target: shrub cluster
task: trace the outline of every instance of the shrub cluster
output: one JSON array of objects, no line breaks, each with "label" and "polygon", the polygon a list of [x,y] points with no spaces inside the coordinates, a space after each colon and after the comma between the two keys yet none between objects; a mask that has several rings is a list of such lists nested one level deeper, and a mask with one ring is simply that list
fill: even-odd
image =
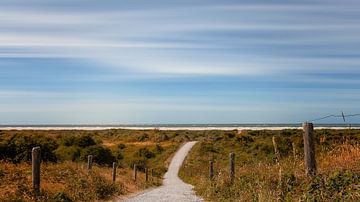
[{"label": "shrub cluster", "polygon": [[14,163],[26,162],[31,160],[31,154],[32,148],[37,146],[41,147],[41,156],[43,161],[48,162],[56,162],[58,159],[54,152],[54,151],[58,146],[57,142],[53,139],[49,137],[39,136],[29,136],[19,135],[15,134],[9,138],[1,141],[0,144],[0,159],[7,160]]},{"label": "shrub cluster", "polygon": [[111,150],[96,143],[96,141],[89,135],[85,135],[81,136],[63,136],[60,140],[61,145],[59,147],[55,152],[57,156],[58,156],[60,160],[67,160],[76,161],[80,160],[82,161],[86,161],[88,155],[93,155],[93,161],[100,165],[110,165],[114,162],[116,158],[112,153]]},{"label": "shrub cluster", "polygon": [[133,157],[130,162],[130,166],[132,167],[135,163],[137,166],[137,167],[140,171],[144,171],[147,166],[148,162],[150,159],[154,159],[157,155],[162,153],[164,150],[164,148],[158,144],[153,147],[154,148],[144,147],[139,149],[134,153]]},{"label": "shrub cluster", "polygon": [[6,160],[15,163],[27,162],[31,161],[31,154],[32,148],[37,146],[41,148],[41,159],[45,162],[53,162],[69,160],[72,161],[86,160],[88,155],[93,155],[94,162],[101,165],[110,165],[114,160],[122,158],[121,153],[113,154],[111,150],[98,144],[90,135],[79,135],[81,136],[70,135],[62,136],[57,138],[49,136],[35,135],[14,134],[5,139],[0,140],[0,160]]}]

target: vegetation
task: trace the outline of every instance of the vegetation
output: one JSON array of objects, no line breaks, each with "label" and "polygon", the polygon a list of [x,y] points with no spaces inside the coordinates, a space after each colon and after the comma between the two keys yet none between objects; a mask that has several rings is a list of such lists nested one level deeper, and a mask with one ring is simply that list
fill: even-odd
[{"label": "vegetation", "polygon": [[[15,131],[0,131],[0,201],[31,201],[35,200],[42,201],[83,201],[106,200],[152,186],[157,186],[161,184],[161,177],[166,171],[168,160],[186,138],[175,135],[171,136],[171,140],[164,132],[156,130],[131,131],[127,130],[81,131],[73,130],[55,131],[35,131],[29,130]],[[35,198],[31,185],[31,149],[36,146],[40,146],[42,159],[41,172],[41,194]],[[113,162],[117,162],[117,182],[113,185],[111,175],[111,166]],[[150,182],[145,182],[145,174],[140,171],[145,171],[145,167],[153,169],[155,177],[150,177]],[[91,172],[86,169],[87,155],[93,155],[94,166]],[[135,183],[132,178],[132,168],[135,163],[139,169],[138,179]]]},{"label": "vegetation", "polygon": [[[360,201],[360,130],[317,130],[315,135],[316,143],[316,154],[318,170],[318,174],[312,178],[306,176],[304,170],[302,130],[265,131],[244,131],[240,133],[233,131],[222,134],[212,134],[201,139],[191,152],[180,172],[180,177],[189,183],[194,185],[197,193],[209,201],[345,201]],[[233,181],[229,178],[229,152],[234,152],[236,156],[236,175]],[[213,180],[209,179],[209,160],[214,161],[215,176]],[[276,146],[280,156],[279,161],[271,138],[275,137]]]},{"label": "vegetation", "polygon": [[[77,130],[37,131],[27,130],[0,131],[0,201],[80,201],[90,201],[107,200],[152,186],[157,186],[161,184],[161,177],[165,173],[171,156],[184,141],[199,140],[186,160],[180,172],[181,177],[187,182],[193,184],[197,193],[209,201],[344,201],[360,201],[360,130],[317,130],[315,136],[318,173],[314,178],[305,177],[303,155],[302,130],[262,131],[222,131],[218,130],[200,131],[120,130],[82,131]],[[40,146],[42,153],[41,178],[41,194],[35,198],[31,186],[31,149],[36,146]],[[236,175],[234,180],[229,180],[229,152],[234,152],[236,156]],[[114,185],[111,181],[111,165],[113,161],[117,162],[117,181]],[[86,161],[89,154],[93,155],[94,164],[92,172],[86,171]],[[215,176],[213,180],[209,180],[208,166],[210,160],[214,160]],[[143,172],[146,167],[154,170],[155,177],[151,177],[149,182],[145,182],[145,177]],[[139,169],[138,179],[135,183],[132,178],[132,168],[135,163]],[[275,137],[278,154],[274,153],[273,137]]]}]

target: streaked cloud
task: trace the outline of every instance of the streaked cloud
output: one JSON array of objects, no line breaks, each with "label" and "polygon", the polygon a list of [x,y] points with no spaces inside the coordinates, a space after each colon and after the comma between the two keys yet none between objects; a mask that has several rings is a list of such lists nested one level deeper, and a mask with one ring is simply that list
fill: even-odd
[{"label": "streaked cloud", "polygon": [[[33,1],[33,5],[25,8],[11,3],[0,12],[2,28],[0,34],[0,48],[7,47],[6,51],[0,51],[0,57],[72,57],[87,58],[102,63],[102,67],[119,67],[147,73],[177,75],[187,74],[191,75],[208,74],[230,75],[237,74],[259,73],[270,72],[275,68],[291,70],[297,68],[298,63],[302,66],[316,65],[315,69],[334,68],[334,62],[328,57],[314,61],[312,54],[320,54],[324,51],[334,55],[341,54],[345,55],[358,49],[351,44],[357,43],[360,30],[360,26],[358,22],[356,6],[343,4],[336,1],[329,3],[320,2],[288,3],[275,2],[271,3],[266,2],[248,3],[226,1],[222,3],[212,2],[203,5],[186,2],[178,6],[147,7],[147,4],[137,4],[131,9],[120,9],[129,2],[110,2],[114,8],[118,7],[120,11],[112,9],[108,11],[91,6],[84,8],[80,7],[70,10],[39,1]],[[346,64],[357,65],[358,61],[351,60],[343,62],[338,59],[336,68],[345,68]],[[224,63],[229,53],[239,55],[240,59],[231,59],[231,65]],[[241,55],[251,55],[254,59],[247,60]],[[212,51],[223,51],[213,57]],[[299,53],[304,53],[299,60],[290,57],[300,57]],[[190,55],[198,55],[189,60]],[[237,70],[228,66],[237,66]],[[19,48],[27,51],[19,52]],[[182,54],[185,50],[190,54]],[[219,63],[224,65],[208,65]],[[131,52],[127,49],[137,49]],[[243,39],[245,33],[249,34]],[[154,2],[159,4],[164,2]],[[143,58],[138,60],[133,58]]]},{"label": "streaked cloud", "polygon": [[[195,1],[191,0],[166,2],[161,0],[147,1],[114,0],[103,2],[91,0],[65,0],[61,1],[45,0],[2,0],[0,11],[0,96],[3,100],[0,104],[0,110],[15,121],[25,116],[24,122],[28,121],[35,112],[44,113],[43,121],[48,118],[54,122],[73,119],[67,114],[74,110],[87,115],[77,117],[77,121],[84,120],[91,114],[106,122],[113,120],[121,122],[145,122],[155,120],[175,122],[186,119],[186,112],[201,120],[201,114],[219,116],[224,122],[247,121],[239,115],[242,111],[251,121],[268,122],[271,116],[280,111],[283,115],[275,121],[287,120],[292,121],[305,119],[304,110],[308,106],[319,114],[345,109],[352,111],[357,109],[356,103],[360,101],[358,88],[360,71],[360,25],[359,2],[355,1],[265,1],[261,0],[251,1]],[[204,115],[203,122],[216,120]],[[121,118],[116,118],[116,113],[125,112]],[[178,119],[172,115],[182,112]],[[12,111],[20,115],[10,117]],[[259,115],[261,110],[268,115]],[[110,101],[99,99],[103,96]],[[124,96],[112,96],[120,93]]]}]

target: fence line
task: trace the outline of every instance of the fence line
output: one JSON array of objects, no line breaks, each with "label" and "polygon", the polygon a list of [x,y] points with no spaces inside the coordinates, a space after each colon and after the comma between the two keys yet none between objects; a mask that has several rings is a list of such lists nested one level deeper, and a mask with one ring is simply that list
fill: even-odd
[{"label": "fence line", "polygon": [[[316,175],[316,160],[315,153],[314,128],[313,123],[308,122],[304,122],[303,125],[303,135],[304,151],[305,171],[306,175],[311,177]],[[233,180],[235,176],[235,153],[231,152],[230,155],[230,169],[229,176],[230,174],[230,179]],[[274,148],[274,152],[276,156],[276,163],[279,163],[280,159],[280,154],[277,145],[275,136],[273,136],[272,139],[273,144]],[[214,169],[213,165],[214,163],[213,161],[209,161],[209,179],[213,181],[214,175]],[[295,145],[296,144],[292,143],[293,157],[295,160],[296,156],[296,150]],[[281,169],[279,172],[281,173]]]},{"label": "fence line", "polygon": [[[41,176],[40,178],[41,170],[40,168],[41,164],[41,148],[39,147],[33,147],[32,152],[32,185],[35,196],[41,195],[40,194],[40,182]],[[112,164],[112,181],[115,185],[116,180],[116,176],[117,164],[118,163],[114,162]],[[88,155],[87,168],[88,172],[92,170],[93,160],[93,155]],[[133,178],[135,182],[137,179],[137,173],[138,169],[136,164],[134,164],[133,171]],[[149,172],[148,168],[145,168],[145,181],[148,182],[149,178]],[[155,173],[154,169],[151,169],[151,171],[152,179],[155,175],[153,174]]]}]

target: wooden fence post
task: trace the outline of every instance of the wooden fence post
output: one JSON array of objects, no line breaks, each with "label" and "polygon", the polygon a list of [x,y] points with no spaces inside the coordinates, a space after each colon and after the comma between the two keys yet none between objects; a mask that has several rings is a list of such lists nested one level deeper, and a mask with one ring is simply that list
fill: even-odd
[{"label": "wooden fence post", "polygon": [[137,168],[136,164],[134,164],[133,169],[133,178],[135,182],[137,179]]},{"label": "wooden fence post", "polygon": [[213,180],[214,176],[214,170],[213,165],[213,161],[210,161],[209,164],[210,164],[209,167],[209,176],[210,180]]},{"label": "wooden fence post", "polygon": [[276,141],[276,137],[274,136],[273,135],[272,139],[274,150],[276,158],[276,162],[279,163],[280,163],[280,155],[277,145]]},{"label": "wooden fence post", "polygon": [[92,169],[92,164],[93,156],[92,155],[88,155],[88,160],[87,169],[90,170]]},{"label": "wooden fence post", "polygon": [[116,181],[116,162],[113,162],[112,178],[113,183],[117,182]]},{"label": "wooden fence post", "polygon": [[148,181],[148,168],[145,168],[145,179],[147,183]]},{"label": "wooden fence post", "polygon": [[296,155],[297,151],[296,150],[296,146],[294,142],[292,142],[293,156],[294,159],[296,159]]},{"label": "wooden fence post", "polygon": [[233,180],[235,175],[235,155],[232,151],[230,154],[230,176],[231,180]]},{"label": "wooden fence post", "polygon": [[41,148],[39,147],[34,147],[32,150],[32,183],[34,191],[36,195],[39,195],[40,191],[40,173],[41,155]]},{"label": "wooden fence post", "polygon": [[316,174],[316,163],[315,154],[314,137],[314,133],[313,124],[308,122],[304,122],[306,123],[303,123],[304,137],[303,135],[304,141],[304,147],[305,167],[305,171],[308,176],[312,176]]}]

